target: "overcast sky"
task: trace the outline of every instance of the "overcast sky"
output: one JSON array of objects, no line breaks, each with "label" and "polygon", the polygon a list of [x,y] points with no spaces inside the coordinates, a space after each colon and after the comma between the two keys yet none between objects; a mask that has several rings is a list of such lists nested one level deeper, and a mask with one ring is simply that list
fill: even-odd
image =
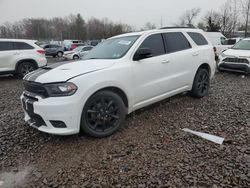
[{"label": "overcast sky", "polygon": [[39,18],[43,17],[48,18],[60,16],[61,17],[68,16],[66,15],[79,13],[86,19],[93,17],[102,18],[106,17],[115,22],[123,22],[138,28],[143,26],[148,21],[155,23],[159,28],[161,21],[161,17],[164,26],[169,26],[178,21],[178,19],[183,12],[188,9],[200,7],[202,9],[201,16],[205,14],[209,10],[213,9],[218,10],[219,8],[226,0],[0,0],[0,24],[9,21],[13,22],[25,18]]}]

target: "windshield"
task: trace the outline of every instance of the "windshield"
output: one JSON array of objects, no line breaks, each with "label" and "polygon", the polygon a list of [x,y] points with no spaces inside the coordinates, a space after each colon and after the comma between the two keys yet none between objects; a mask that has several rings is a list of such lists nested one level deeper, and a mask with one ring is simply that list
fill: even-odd
[{"label": "windshield", "polygon": [[128,51],[135,42],[139,37],[140,36],[129,36],[125,37],[122,37],[109,39],[101,43],[90,51],[89,52],[84,58],[85,59],[118,59],[123,57]]},{"label": "windshield", "polygon": [[242,40],[240,41],[233,46],[232,49],[246,50],[250,50],[250,40]]},{"label": "windshield", "polygon": [[76,48],[72,51],[79,52],[81,51],[83,47],[78,47]]}]

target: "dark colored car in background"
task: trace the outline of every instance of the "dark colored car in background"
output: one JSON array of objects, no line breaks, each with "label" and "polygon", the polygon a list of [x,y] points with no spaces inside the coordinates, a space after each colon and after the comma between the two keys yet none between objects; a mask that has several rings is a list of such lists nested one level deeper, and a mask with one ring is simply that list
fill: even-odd
[{"label": "dark colored car in background", "polygon": [[62,46],[51,44],[46,44],[48,45],[44,45],[41,47],[45,50],[45,54],[46,56],[50,56],[57,57],[55,56],[59,57],[62,57],[64,53],[64,48]]}]

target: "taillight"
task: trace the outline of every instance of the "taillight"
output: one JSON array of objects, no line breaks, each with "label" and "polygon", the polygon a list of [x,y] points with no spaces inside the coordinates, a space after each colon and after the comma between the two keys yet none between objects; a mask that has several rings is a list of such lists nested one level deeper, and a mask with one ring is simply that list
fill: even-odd
[{"label": "taillight", "polygon": [[45,50],[37,50],[37,52],[41,54],[45,54]]}]

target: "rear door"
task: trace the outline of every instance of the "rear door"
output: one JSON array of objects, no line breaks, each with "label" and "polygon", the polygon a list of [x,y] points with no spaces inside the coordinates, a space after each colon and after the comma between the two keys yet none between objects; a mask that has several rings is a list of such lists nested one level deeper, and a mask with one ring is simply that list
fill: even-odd
[{"label": "rear door", "polygon": [[13,42],[3,41],[1,41],[0,44],[0,72],[4,72],[13,71],[15,70],[16,60],[19,53],[17,49],[15,49],[14,44]]},{"label": "rear door", "polygon": [[169,84],[168,86],[171,91],[188,88],[193,81],[193,76],[195,68],[196,67],[199,60],[199,56],[200,56],[198,49],[194,49],[186,37],[183,32],[169,32],[163,34],[166,46],[167,53],[169,54],[169,64],[168,68],[169,80]]}]

